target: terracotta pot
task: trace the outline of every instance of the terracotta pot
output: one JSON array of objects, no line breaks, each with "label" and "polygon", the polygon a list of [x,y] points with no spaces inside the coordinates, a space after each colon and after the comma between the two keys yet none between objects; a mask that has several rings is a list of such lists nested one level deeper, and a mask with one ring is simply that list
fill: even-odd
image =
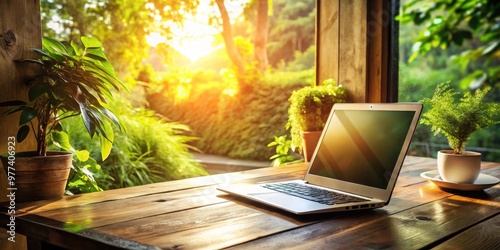
[{"label": "terracotta pot", "polygon": [[302,138],[304,154],[304,158],[306,162],[310,162],[315,150],[319,140],[321,136],[322,131],[305,131],[303,132],[302,133]]},{"label": "terracotta pot", "polygon": [[2,156],[1,160],[8,177],[8,172],[13,172],[15,180],[12,186],[8,185],[11,188],[15,188],[15,190],[9,190],[9,192],[15,192],[15,201],[32,201],[56,198],[64,196],[67,181],[72,164],[73,153],[63,152],[48,152],[47,156],[36,156],[34,152],[20,152],[10,159],[14,161],[14,169],[10,168],[9,158]]},{"label": "terracotta pot", "polygon": [[449,182],[462,183],[472,183],[476,180],[479,175],[481,167],[481,154],[477,152],[467,151],[463,152],[463,154],[454,154],[453,150],[442,150],[438,152],[437,159],[438,171],[442,179]]}]

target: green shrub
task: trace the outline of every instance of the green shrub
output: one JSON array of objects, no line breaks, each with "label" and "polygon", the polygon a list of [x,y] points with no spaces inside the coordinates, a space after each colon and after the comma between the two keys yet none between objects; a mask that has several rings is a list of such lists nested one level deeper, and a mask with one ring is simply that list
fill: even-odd
[{"label": "green shrub", "polygon": [[310,46],[305,52],[295,51],[295,53],[294,60],[288,63],[285,67],[286,71],[302,71],[308,69],[314,68],[315,62],[315,60],[316,46],[312,45],[314,46]]},{"label": "green shrub", "polygon": [[193,177],[207,174],[201,165],[195,161],[189,151],[192,147],[186,144],[196,139],[183,134],[189,131],[188,126],[182,124],[169,122],[152,111],[139,108],[133,109],[126,101],[120,100],[115,105],[115,112],[119,118],[124,131],[115,131],[114,145],[108,158],[104,162],[95,154],[99,143],[84,134],[85,129],[79,120],[69,119],[63,125],[66,129],[71,139],[71,144],[80,149],[83,145],[92,152],[93,157],[97,159],[102,170],[95,175],[98,185],[104,189],[112,189],[178,179]]},{"label": "green shrub", "polygon": [[292,145],[296,148],[302,148],[302,131],[321,131],[324,127],[332,108],[335,103],[347,102],[347,97],[345,89],[341,86],[335,86],[335,81],[331,79],[325,81],[322,85],[316,86],[307,86],[293,92],[289,100],[290,102],[290,107],[287,112],[289,116],[287,126],[289,126],[292,140]]},{"label": "green shrub", "polygon": [[244,90],[238,89],[237,81],[227,76],[221,81],[208,79],[204,81],[199,78],[191,80],[191,91],[188,99],[175,103],[175,83],[165,83],[165,87],[162,91],[150,94],[148,99],[152,109],[157,111],[172,120],[187,124],[192,130],[192,135],[201,138],[191,144],[205,153],[227,156],[237,158],[267,161],[275,153],[274,149],[266,146],[272,141],[276,135],[285,135],[290,133],[285,128],[288,118],[287,112],[289,105],[288,99],[293,91],[312,84],[314,80],[314,70],[299,72],[282,72],[270,73],[258,81],[253,81],[251,86]]}]

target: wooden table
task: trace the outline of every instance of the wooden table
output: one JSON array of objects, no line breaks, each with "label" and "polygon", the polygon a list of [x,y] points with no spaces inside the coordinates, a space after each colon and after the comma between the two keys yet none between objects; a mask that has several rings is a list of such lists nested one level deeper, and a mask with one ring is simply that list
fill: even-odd
[{"label": "wooden table", "polygon": [[[64,197],[58,200],[16,204],[16,233],[27,235],[29,245],[36,247],[50,247],[54,245],[72,249],[109,249],[118,248],[141,249],[196,249],[200,248],[275,249],[293,248],[298,249],[414,249],[426,248],[447,249],[500,249],[500,185],[477,192],[458,192],[444,191],[418,176],[422,172],[435,169],[435,159],[416,157],[407,157],[389,206],[380,209],[302,216],[298,216],[227,195],[214,189],[219,183],[232,182],[261,183],[302,178],[307,166],[302,164],[209,176],[81,195]],[[500,164],[483,162],[482,172],[500,178]],[[1,226],[6,227],[10,217],[4,207],[0,215]]]}]

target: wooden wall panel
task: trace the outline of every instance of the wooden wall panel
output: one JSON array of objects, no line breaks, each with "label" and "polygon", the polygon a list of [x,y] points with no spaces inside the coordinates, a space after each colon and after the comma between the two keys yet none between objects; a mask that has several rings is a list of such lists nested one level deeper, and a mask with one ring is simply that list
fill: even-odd
[{"label": "wooden wall panel", "polygon": [[[15,62],[16,59],[27,58],[32,58],[36,55],[30,48],[41,48],[41,35],[40,4],[40,0],[26,1],[2,0],[0,4],[0,86],[2,90],[0,93],[0,102],[16,99],[26,100],[28,87],[25,82],[27,77],[35,75],[38,68],[33,64]],[[11,115],[7,116],[0,115],[0,153],[5,153],[7,150],[7,137],[16,135],[18,128],[19,118]],[[27,140],[20,144],[16,144],[16,151],[25,150],[36,150],[36,144],[32,135]],[[0,112],[6,111],[3,107]]]},{"label": "wooden wall panel", "polygon": [[317,0],[317,54],[316,67],[318,84],[328,78],[334,78],[338,84],[345,86],[348,91],[351,102],[397,102],[398,61],[397,24],[393,19],[399,9],[399,0]]},{"label": "wooden wall panel", "polygon": [[367,0],[354,0],[350,1],[340,0],[340,7],[339,48],[339,77],[338,82],[346,87],[352,102],[366,102],[367,98],[366,77],[367,79],[367,19]]},{"label": "wooden wall panel", "polygon": [[[0,7],[0,102],[15,99],[26,99],[27,91],[27,87],[23,79],[36,73],[36,69],[29,65],[14,62],[14,60],[22,58],[32,57],[35,55],[29,48],[41,48],[41,35],[40,4],[39,0],[22,1],[16,0],[0,0]],[[0,154],[7,152],[7,141],[9,136],[15,136],[18,129],[18,116],[4,116],[0,113]],[[26,249],[26,240],[22,235],[16,234],[15,243],[7,240],[8,235],[5,230],[0,230],[0,249]],[[22,144],[16,143],[16,152],[36,149],[36,145],[33,135],[25,140]],[[6,175],[2,167],[0,170],[0,201],[7,200],[7,190]],[[6,111],[4,107],[0,112]]]},{"label": "wooden wall panel", "polygon": [[383,5],[382,1],[369,1],[369,9],[367,17],[367,36],[368,48],[367,63],[370,67],[369,68],[367,77],[368,95],[368,101],[377,103],[382,102],[387,99],[387,72],[382,65],[387,65],[387,53],[382,52],[388,48],[387,43],[387,39],[385,39],[387,32],[384,32],[383,28],[384,22],[388,21],[383,19],[385,14],[383,10]]},{"label": "wooden wall panel", "polygon": [[327,1],[317,1],[316,30],[316,65],[321,65],[322,70],[317,72],[316,78],[318,84],[327,79],[332,78],[338,81],[339,47],[339,4],[340,0],[329,0]]}]

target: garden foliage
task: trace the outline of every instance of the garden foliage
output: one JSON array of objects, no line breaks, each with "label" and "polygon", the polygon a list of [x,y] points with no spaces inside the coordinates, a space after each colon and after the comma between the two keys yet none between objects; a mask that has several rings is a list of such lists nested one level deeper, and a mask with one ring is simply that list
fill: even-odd
[{"label": "garden foliage", "polygon": [[285,128],[288,118],[287,112],[289,105],[288,100],[293,90],[299,89],[305,86],[310,86],[314,81],[314,70],[299,72],[288,72],[268,73],[265,77],[250,84],[247,81],[239,81],[247,83],[243,89],[238,88],[238,79],[226,74],[222,80],[206,78],[197,80],[193,77],[189,83],[191,93],[183,100],[179,102],[178,93],[178,87],[181,83],[174,81],[179,76],[165,77],[162,83],[163,89],[150,95],[149,100],[151,108],[171,119],[188,125],[193,131],[192,135],[201,139],[191,143],[205,153],[228,156],[236,158],[258,160],[268,160],[270,156],[275,154],[274,150],[266,146],[274,140],[274,136],[290,134]]},{"label": "garden foliage", "polygon": [[98,186],[104,189],[120,188],[151,183],[199,176],[207,174],[203,167],[195,161],[189,151],[192,147],[186,144],[196,139],[185,134],[190,129],[185,125],[169,121],[149,110],[141,108],[132,108],[125,100],[115,100],[114,109],[123,127],[123,131],[115,131],[114,145],[108,158],[104,161],[95,153],[98,148],[98,142],[92,139],[84,133],[85,129],[77,120],[69,119],[62,124],[68,133],[72,144],[76,148],[86,147],[101,167],[101,171],[97,172],[95,176]]}]

